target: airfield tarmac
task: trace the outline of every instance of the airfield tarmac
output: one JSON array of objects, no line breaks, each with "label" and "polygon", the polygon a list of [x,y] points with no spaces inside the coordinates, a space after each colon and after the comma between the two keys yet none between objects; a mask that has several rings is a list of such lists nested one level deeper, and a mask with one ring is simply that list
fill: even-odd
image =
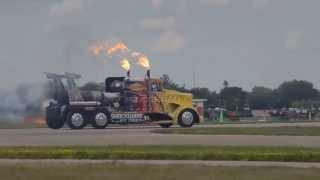
[{"label": "airfield tarmac", "polygon": [[[71,130],[67,128],[56,130],[45,128],[23,129],[4,129],[0,130],[0,146],[75,146],[79,145],[83,146],[92,145],[98,146],[111,145],[200,145],[233,146],[292,146],[315,147],[320,147],[320,138],[315,136],[272,136],[250,135],[194,135],[172,134],[160,134],[154,133],[151,131],[160,128],[156,126],[112,126],[102,130],[88,128],[80,130]],[[216,127],[269,127],[292,126],[320,126],[320,122],[311,122],[307,123],[279,123],[241,124],[211,125],[201,125],[195,126],[192,128],[207,127],[213,126]]]}]

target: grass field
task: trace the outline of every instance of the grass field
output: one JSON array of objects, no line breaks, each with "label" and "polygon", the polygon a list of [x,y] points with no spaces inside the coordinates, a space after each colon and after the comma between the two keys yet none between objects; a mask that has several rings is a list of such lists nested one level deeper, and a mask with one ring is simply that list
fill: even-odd
[{"label": "grass field", "polygon": [[52,164],[32,163],[30,164],[18,164],[8,165],[0,164],[0,173],[1,179],[8,180],[19,180],[23,179],[42,180],[67,180],[71,179],[84,180],[100,180],[104,179],[121,180],[174,180],[178,179],[187,180],[207,180],[211,179],[226,180],[274,180],[279,179],[302,180],[316,180],[320,179],[319,169],[313,168],[309,169],[262,167],[212,167],[204,166],[182,165],[135,165],[113,164]]},{"label": "grass field", "polygon": [[283,135],[296,136],[320,136],[320,127],[298,127],[292,126],[294,127],[215,127],[193,128],[187,128],[181,129],[183,128],[175,129],[158,129],[153,131],[157,133],[178,134],[195,134],[216,135],[275,135],[279,136]]},{"label": "grass field", "polygon": [[106,146],[102,147],[0,147],[0,158],[23,159],[128,159],[161,160],[235,160],[258,161],[276,161],[293,162],[291,161],[300,162],[320,162],[320,148],[309,148],[287,147],[236,147],[194,146]]}]

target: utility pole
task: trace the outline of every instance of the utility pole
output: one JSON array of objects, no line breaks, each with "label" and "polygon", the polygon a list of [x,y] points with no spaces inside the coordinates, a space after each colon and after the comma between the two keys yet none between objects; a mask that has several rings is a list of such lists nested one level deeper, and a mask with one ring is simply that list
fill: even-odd
[{"label": "utility pole", "polygon": [[197,87],[196,86],[196,81],[195,83],[196,79],[196,73],[194,68],[193,75],[193,88]]}]

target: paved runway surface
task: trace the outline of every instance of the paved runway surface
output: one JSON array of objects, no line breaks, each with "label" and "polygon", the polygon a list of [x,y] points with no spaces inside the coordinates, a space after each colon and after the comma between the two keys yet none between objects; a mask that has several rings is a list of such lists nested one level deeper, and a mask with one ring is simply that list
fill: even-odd
[{"label": "paved runway surface", "polygon": [[83,160],[65,159],[47,159],[43,160],[17,159],[0,159],[0,165],[5,164],[3,165],[34,164],[51,164],[49,165],[56,164],[90,164],[113,163],[118,163],[132,165],[146,165],[144,164],[153,165],[189,165],[214,166],[237,167],[244,167],[242,166],[251,167],[283,167],[306,168],[320,168],[320,163],[314,163],[306,162],[308,163],[300,162],[279,162],[257,161],[213,161],[191,160],[87,160],[81,159]]},{"label": "paved runway surface", "polygon": [[[260,145],[271,146],[295,146],[316,147],[320,147],[320,137],[304,136],[263,136],[241,135],[203,135],[159,134],[151,133],[151,131],[159,127],[145,126],[141,127],[135,126],[119,126],[117,127],[111,127],[101,130],[92,129],[74,130],[67,129],[55,130],[45,128],[33,129],[4,129],[0,130],[0,146],[54,146],[77,145],[161,145],[166,144],[171,145],[175,144],[180,145],[211,145],[252,146]],[[243,127],[288,126],[320,126],[320,122],[315,122],[311,123],[296,123],[298,124],[289,123],[257,124],[213,125],[215,127]],[[213,126],[211,125],[200,125],[203,126]]]}]

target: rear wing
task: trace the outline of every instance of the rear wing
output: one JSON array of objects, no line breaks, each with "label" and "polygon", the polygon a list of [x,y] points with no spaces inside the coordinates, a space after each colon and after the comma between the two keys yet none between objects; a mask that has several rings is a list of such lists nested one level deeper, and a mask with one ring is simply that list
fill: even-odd
[{"label": "rear wing", "polygon": [[[55,94],[56,100],[61,102],[64,103],[71,101],[83,101],[83,98],[80,91],[75,82],[75,79],[80,79],[81,77],[81,75],[66,72],[65,74],[58,74],[45,72],[46,77],[54,82],[52,84],[55,90]],[[63,79],[66,79],[67,84],[66,85],[63,83]]]},{"label": "rear wing", "polygon": [[59,74],[44,72],[44,73],[48,79],[64,79],[62,78],[71,79],[80,79],[81,77],[81,75],[73,73],[69,73],[67,72],[64,74]]}]

